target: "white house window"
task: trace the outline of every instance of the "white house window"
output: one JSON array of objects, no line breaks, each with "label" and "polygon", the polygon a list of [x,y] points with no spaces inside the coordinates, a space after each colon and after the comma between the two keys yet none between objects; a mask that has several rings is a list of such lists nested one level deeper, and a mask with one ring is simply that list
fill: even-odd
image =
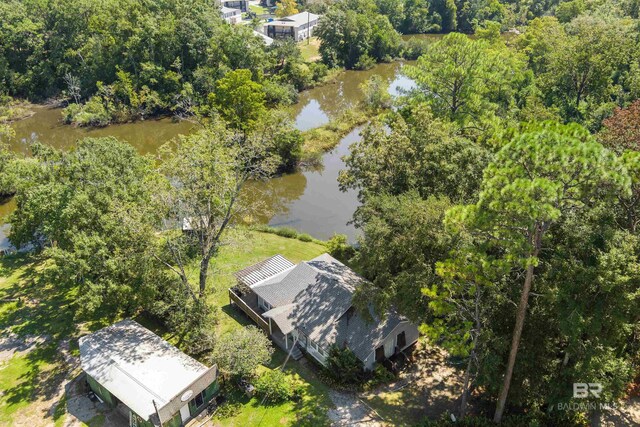
[{"label": "white house window", "polygon": [[273,307],[263,299],[260,297],[258,297],[258,304],[263,310],[268,311]]}]

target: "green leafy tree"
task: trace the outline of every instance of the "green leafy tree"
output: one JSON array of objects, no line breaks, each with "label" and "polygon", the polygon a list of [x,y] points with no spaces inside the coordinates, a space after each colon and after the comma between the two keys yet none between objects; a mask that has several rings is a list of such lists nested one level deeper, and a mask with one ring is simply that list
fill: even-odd
[{"label": "green leafy tree", "polygon": [[372,303],[378,313],[387,313],[392,307],[417,323],[423,322],[428,315],[428,300],[422,293],[422,289],[438,280],[435,274],[435,265],[438,260],[442,261],[454,245],[443,225],[444,214],[451,204],[446,197],[431,196],[423,200],[414,190],[397,196],[381,195],[370,197],[359,209],[354,219],[356,224],[363,232],[359,242],[359,249],[352,261],[369,281],[359,286],[354,298],[362,312],[366,312],[368,305]]},{"label": "green leafy tree", "polygon": [[261,330],[254,326],[249,326],[234,330],[219,337],[215,344],[210,357],[213,363],[217,364],[219,369],[226,375],[233,377],[250,377],[255,375],[256,368],[260,365],[268,363],[271,359],[274,349],[269,339]]},{"label": "green leafy tree", "polygon": [[276,9],[275,13],[277,17],[285,17],[293,15],[299,13],[297,6],[296,0],[281,0],[276,3]]},{"label": "green leafy tree", "polygon": [[265,103],[265,96],[262,85],[253,81],[251,71],[244,69],[239,69],[228,73],[216,83],[216,88],[213,94],[213,104],[222,117],[227,121],[232,128],[245,130],[249,128],[266,112]]},{"label": "green leafy tree", "polygon": [[517,310],[510,351],[494,419],[497,423],[501,420],[507,399],[526,315],[529,297],[544,240],[550,227],[569,212],[584,208],[604,184],[614,186],[628,193],[629,178],[615,156],[594,141],[587,131],[572,125],[567,126],[550,123],[527,126],[497,153],[496,158],[487,168],[478,202],[472,205],[455,208],[447,214],[447,223],[457,230],[467,230],[473,235],[480,235],[494,242],[496,251],[502,252],[503,256],[493,261],[501,268],[510,267],[524,270],[524,278]]},{"label": "green leafy tree", "polygon": [[[172,184],[171,188],[158,194],[169,218],[190,230],[189,234],[171,235],[166,238],[166,246],[171,262],[165,260],[165,265],[175,273],[194,302],[206,298],[210,263],[222,244],[225,230],[237,223],[239,218],[251,207],[239,196],[247,181],[263,179],[271,175],[277,167],[277,159],[270,153],[264,139],[242,137],[226,128],[222,123],[214,122],[202,130],[188,136],[183,136],[161,148],[161,172]],[[190,281],[189,266],[190,258],[184,248],[196,247],[199,269],[197,284],[193,286]]]},{"label": "green leafy tree", "polygon": [[53,260],[50,271],[58,285],[78,289],[78,316],[100,313],[115,317],[119,314],[131,314],[143,307],[154,297],[153,283],[157,274],[157,264],[153,261],[154,231],[159,219],[153,198],[154,189],[163,181],[154,171],[152,160],[139,156],[131,146],[111,138],[88,138],[78,142],[70,151],[64,152],[37,144],[32,147],[33,157],[15,165],[22,167],[16,186],[17,210],[9,217],[12,224],[10,239],[18,247],[30,244],[45,248],[45,254]]},{"label": "green leafy tree", "polygon": [[403,25],[399,28],[405,33],[411,34],[414,33],[426,33],[432,31],[437,31],[441,29],[441,25],[437,21],[434,25],[434,20],[430,13],[428,0],[406,0],[404,7],[404,20]]},{"label": "green leafy tree", "polygon": [[437,24],[441,32],[448,32],[455,31],[457,27],[457,7],[454,0],[429,0],[429,8],[434,16],[431,20]]},{"label": "green leafy tree", "polygon": [[388,92],[388,84],[384,81],[382,77],[378,75],[374,75],[361,84],[360,88],[364,96],[364,102],[366,106],[374,111],[382,110],[391,107],[391,96]]},{"label": "green leafy tree", "polygon": [[454,126],[434,117],[429,108],[423,104],[415,106],[403,113],[408,119],[399,114],[393,115],[383,123],[374,123],[364,130],[362,140],[355,142],[351,147],[351,152],[345,158],[347,168],[341,172],[338,179],[342,190],[353,188],[359,190],[359,199],[364,202],[369,195],[385,194],[398,195],[411,190],[416,190],[424,199],[433,194],[445,195],[454,200],[469,200],[474,197],[482,177],[482,171],[488,162],[490,155],[484,148],[456,134]]},{"label": "green leafy tree", "polygon": [[634,49],[628,33],[629,27],[620,21],[607,22],[601,19],[586,16],[573,20],[567,29],[568,37],[549,53],[547,72],[540,76],[540,86],[548,98],[548,103],[554,103],[563,108],[563,118],[584,121],[591,118],[614,91],[612,74],[622,68]]},{"label": "green leafy tree", "polygon": [[462,126],[482,127],[494,116],[506,116],[516,100],[520,88],[525,84],[526,76],[522,59],[501,47],[493,47],[483,39],[475,41],[462,34],[452,33],[430,46],[426,53],[419,58],[416,66],[406,66],[406,74],[415,80],[421,97],[431,106],[436,117],[445,118]]},{"label": "green leafy tree", "polygon": [[585,9],[585,4],[583,0],[574,0],[570,1],[566,1],[559,4],[556,9],[555,14],[559,21],[563,23],[569,22],[581,14]]},{"label": "green leafy tree", "polygon": [[398,33],[389,21],[388,17],[378,13],[376,3],[372,0],[347,0],[349,1],[334,3],[328,10],[319,24],[315,32],[321,42],[319,50],[323,60],[329,66],[343,66],[349,69],[362,69],[370,67],[376,62],[391,60],[399,51],[401,39]]}]

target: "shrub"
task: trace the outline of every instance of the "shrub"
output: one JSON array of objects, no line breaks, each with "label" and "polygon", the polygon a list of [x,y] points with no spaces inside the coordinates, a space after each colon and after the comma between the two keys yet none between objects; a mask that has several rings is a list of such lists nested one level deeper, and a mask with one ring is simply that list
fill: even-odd
[{"label": "shrub", "polygon": [[366,107],[374,111],[385,109],[391,107],[392,98],[388,91],[389,85],[378,75],[373,75],[366,81],[359,86],[364,96],[364,103]]},{"label": "shrub", "polygon": [[270,360],[274,350],[270,340],[261,330],[254,326],[247,326],[247,327],[235,330],[219,337],[215,343],[211,357],[213,362],[217,363],[220,370],[225,374],[231,376],[252,376],[259,365],[267,362]]},{"label": "shrub", "polygon": [[354,69],[359,70],[366,70],[370,69],[374,67],[376,63],[375,59],[368,55],[369,54],[363,54],[359,59],[357,63],[355,64]]},{"label": "shrub", "polygon": [[267,402],[272,403],[279,403],[290,400],[294,397],[294,388],[292,380],[287,374],[280,370],[277,369],[264,372],[258,379],[254,385],[256,393]]},{"label": "shrub", "polygon": [[276,234],[282,237],[291,238],[296,238],[298,233],[294,228],[288,227],[277,227],[279,228],[275,228],[275,234]]},{"label": "shrub", "polygon": [[280,83],[270,80],[265,80],[263,84],[263,88],[267,105],[272,106],[286,106],[294,104],[298,101],[298,93],[295,87],[291,84],[286,84]]},{"label": "shrub", "polygon": [[376,364],[376,365],[371,375],[371,377],[367,382],[366,387],[370,389],[375,387],[379,385],[388,383],[394,380],[395,376],[381,364]]},{"label": "shrub", "polygon": [[312,73],[313,79],[313,80],[317,82],[320,81],[325,78],[328,74],[328,69],[327,65],[321,62],[315,62],[310,64],[309,63],[309,68]]},{"label": "shrub", "polygon": [[352,258],[355,254],[355,250],[353,246],[349,245],[347,242],[347,236],[340,234],[335,234],[332,238],[328,240],[327,245],[328,252],[334,257],[339,260],[345,262]]},{"label": "shrub", "polygon": [[311,242],[314,240],[312,236],[308,234],[304,233],[302,233],[297,236],[298,240],[305,242]]},{"label": "shrub", "polygon": [[226,402],[220,405],[215,413],[215,417],[219,419],[231,418],[238,414],[242,410],[242,405],[236,402],[234,403]]},{"label": "shrub", "polygon": [[326,361],[327,375],[340,384],[358,384],[362,383],[365,377],[365,373],[363,367],[363,363],[356,356],[350,348],[343,348],[333,345],[330,349]]},{"label": "shrub", "polygon": [[402,48],[401,52],[401,56],[405,59],[410,60],[416,60],[422,55],[426,52],[429,46],[432,42],[428,40],[424,40],[416,38],[412,38],[408,40],[403,42],[401,46]]}]

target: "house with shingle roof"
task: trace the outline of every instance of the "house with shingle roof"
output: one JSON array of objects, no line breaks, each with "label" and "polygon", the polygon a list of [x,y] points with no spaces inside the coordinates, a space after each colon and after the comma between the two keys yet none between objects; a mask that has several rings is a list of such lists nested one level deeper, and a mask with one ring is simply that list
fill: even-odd
[{"label": "house with shingle roof", "polygon": [[348,347],[363,363],[365,369],[373,369],[374,365],[403,352],[417,341],[419,334],[417,327],[394,311],[380,315],[371,308],[366,320],[355,308],[353,302],[355,290],[364,280],[348,267],[328,254],[324,254],[309,261],[293,264],[280,254],[235,273],[238,285],[229,290],[230,299],[260,326],[280,347],[291,352],[292,357],[301,358],[303,350],[324,365],[330,346]]},{"label": "house with shingle roof", "polygon": [[81,366],[91,389],[99,399],[111,407],[115,408],[127,418],[130,426],[141,427],[150,427],[154,426],[171,427],[183,426],[203,411],[219,389],[216,366],[209,368],[179,350],[149,330],[132,320],[124,320],[80,338],[79,345]]}]

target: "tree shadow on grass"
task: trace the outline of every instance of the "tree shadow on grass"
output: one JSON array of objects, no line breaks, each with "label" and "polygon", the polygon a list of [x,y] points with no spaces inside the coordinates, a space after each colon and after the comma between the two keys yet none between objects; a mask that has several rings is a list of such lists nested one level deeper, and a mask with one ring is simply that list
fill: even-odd
[{"label": "tree shadow on grass", "polygon": [[[43,271],[44,261],[40,258],[21,255],[0,259],[0,276],[10,279],[9,285],[0,289],[0,298],[7,300],[18,300],[0,310],[0,326],[4,339],[9,337],[17,342],[34,340],[38,343],[13,356],[9,363],[14,363],[18,365],[17,377],[12,381],[15,385],[3,391],[2,400],[10,405],[30,404],[38,400],[50,400],[57,396],[66,377],[68,369],[58,343],[75,335],[77,331],[74,321],[73,295],[69,290],[58,288],[49,281]],[[54,415],[46,413],[49,408],[44,408],[43,417]]]},{"label": "tree shadow on grass", "polygon": [[231,304],[227,304],[221,307],[221,311],[226,314],[242,326],[254,325],[255,327],[255,323],[241,310]]}]

